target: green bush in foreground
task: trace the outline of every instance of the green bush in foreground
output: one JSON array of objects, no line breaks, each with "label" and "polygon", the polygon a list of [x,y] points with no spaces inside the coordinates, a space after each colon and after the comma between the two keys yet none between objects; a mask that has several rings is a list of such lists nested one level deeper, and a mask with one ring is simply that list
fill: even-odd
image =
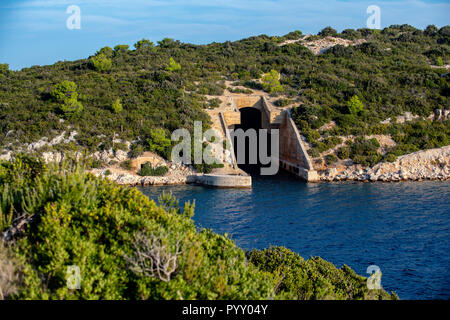
[{"label": "green bush in foreground", "polygon": [[[186,203],[182,210],[172,195],[162,195],[158,205],[136,189],[117,185],[85,173],[81,168],[65,166],[47,166],[27,158],[18,158],[12,161],[0,163],[0,208],[12,208],[13,220],[27,222],[15,233],[10,223],[1,227],[6,239],[7,255],[19,263],[14,272],[20,272],[20,283],[3,298],[10,299],[281,299],[361,299],[396,298],[383,291],[368,291],[365,285],[366,279],[357,275],[346,266],[340,269],[318,258],[305,261],[298,255],[284,248],[274,248],[263,251],[252,251],[248,256],[226,236],[216,234],[209,230],[198,231],[191,218],[194,213],[194,204]],[[78,266],[81,274],[81,289],[71,291],[67,285],[68,266]],[[165,266],[157,261],[168,262]]]},{"label": "green bush in foreground", "polygon": [[289,299],[340,299],[397,299],[395,294],[390,295],[382,290],[368,290],[366,284],[366,279],[356,274],[352,269],[345,265],[342,268],[338,269],[332,264],[324,260],[319,257],[315,257],[305,260],[299,255],[283,247],[273,247],[263,250],[254,250],[247,253],[250,262],[257,266],[260,270],[268,272],[275,275],[279,278],[277,285],[277,294]]}]

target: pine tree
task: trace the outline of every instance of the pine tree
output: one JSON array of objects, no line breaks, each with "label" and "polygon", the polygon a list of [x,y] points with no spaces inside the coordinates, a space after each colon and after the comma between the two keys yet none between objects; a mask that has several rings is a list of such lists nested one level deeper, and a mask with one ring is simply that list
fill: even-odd
[{"label": "pine tree", "polygon": [[169,61],[169,67],[168,65],[167,70],[171,72],[180,71],[181,69],[181,65],[178,63],[171,57]]},{"label": "pine tree", "polygon": [[280,78],[280,74],[275,70],[271,70],[271,71],[263,76],[262,83],[265,90],[271,94],[278,93],[282,92],[284,89],[279,80]]},{"label": "pine tree", "polygon": [[112,105],[112,109],[114,112],[114,113],[118,114],[122,112],[123,111],[123,107],[121,103],[121,99],[119,98],[117,98],[115,102]]},{"label": "pine tree", "polygon": [[350,114],[356,115],[361,112],[364,108],[364,106],[357,95],[354,95],[347,103],[348,109]]}]

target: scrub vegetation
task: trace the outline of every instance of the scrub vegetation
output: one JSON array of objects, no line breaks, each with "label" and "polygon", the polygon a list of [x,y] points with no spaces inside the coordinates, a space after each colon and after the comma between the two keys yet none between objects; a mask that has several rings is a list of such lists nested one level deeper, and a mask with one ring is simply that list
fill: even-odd
[{"label": "scrub vegetation", "polygon": [[[365,279],[346,266],[339,269],[318,257],[306,260],[285,248],[276,247],[261,251],[244,252],[226,235],[219,235],[207,229],[197,230],[192,219],[195,203],[181,204],[170,194],[162,194],[156,204],[136,189],[117,185],[110,181],[100,179],[86,173],[80,165],[66,162],[61,165],[46,165],[39,161],[22,155],[9,162],[0,162],[0,233],[2,237],[0,249],[0,298],[9,299],[257,299],[397,299],[396,295],[387,293],[383,290],[368,290]],[[80,290],[66,284],[77,284],[77,278],[67,270],[74,270],[74,266],[80,269]]]},{"label": "scrub vegetation", "polygon": [[[0,66],[0,144],[11,149],[46,137],[50,139],[64,130],[77,132],[75,140],[57,148],[76,150],[100,151],[111,148],[115,137],[128,141],[135,141],[134,151],[140,152],[155,149],[154,139],[164,142],[162,146],[156,146],[156,151],[166,158],[169,148],[165,141],[173,130],[180,128],[192,130],[193,120],[201,120],[207,128],[210,120],[204,110],[217,107],[217,100],[205,97],[221,95],[226,87],[225,79],[249,89],[260,89],[280,98],[277,103],[281,106],[292,103],[294,120],[315,150],[311,151],[314,155],[329,144],[321,145],[322,138],[352,135],[358,137],[374,134],[391,134],[399,146],[388,152],[390,159],[411,150],[437,147],[449,144],[449,123],[432,123],[427,118],[436,109],[449,110],[449,72],[444,66],[450,62],[449,48],[450,27],[437,28],[431,25],[422,31],[408,25],[393,25],[382,30],[348,29],[340,33],[328,27],[317,35],[308,37],[307,41],[324,40],[331,36],[353,41],[364,40],[353,46],[336,45],[318,56],[302,45],[300,30],[281,37],[261,35],[233,42],[194,45],[166,38],[156,44],[146,39],[137,42],[132,50],[127,44],[103,48],[89,58],[70,62],[59,62],[49,66],[36,66],[12,72],[5,63]],[[406,111],[424,118],[415,124],[379,123],[389,118],[393,120]],[[332,120],[337,125],[321,133],[319,128]]]}]

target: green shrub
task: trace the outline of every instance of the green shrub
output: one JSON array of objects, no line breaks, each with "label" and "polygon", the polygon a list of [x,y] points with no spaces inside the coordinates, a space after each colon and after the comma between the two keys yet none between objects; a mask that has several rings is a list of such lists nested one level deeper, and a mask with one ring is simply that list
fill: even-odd
[{"label": "green shrub", "polygon": [[159,166],[155,168],[153,168],[150,162],[147,162],[143,164],[142,163],[140,171],[137,173],[141,176],[162,176],[166,174],[169,170],[167,167],[168,166]]},{"label": "green shrub", "polygon": [[352,114],[344,114],[336,117],[335,120],[338,125],[340,128],[342,133],[344,134],[352,132],[352,129],[358,127],[362,127],[361,122],[358,118],[358,117]]},{"label": "green shrub", "polygon": [[281,85],[279,80],[280,78],[280,73],[275,70],[271,70],[270,72],[264,75],[262,80],[262,84],[265,90],[271,94],[275,94],[283,92],[284,90],[283,86]]},{"label": "green shrub", "polygon": [[397,155],[402,155],[402,152],[407,153],[415,152],[419,150],[443,147],[450,144],[450,121],[441,122],[433,121],[419,121],[421,120],[394,126],[394,130],[397,129],[397,132],[393,134],[393,138],[397,144],[395,151]]},{"label": "green shrub", "polygon": [[[380,290],[367,291],[366,278],[357,275],[349,268],[345,266],[339,269],[317,257],[305,261],[298,255],[284,248],[279,248],[262,251],[254,250],[247,255],[226,236],[218,235],[207,229],[198,231],[191,218],[194,213],[194,204],[187,203],[181,208],[177,200],[170,194],[163,194],[157,204],[135,188],[121,186],[85,173],[83,168],[67,165],[47,167],[39,162],[26,158],[0,163],[0,194],[14,194],[22,197],[1,197],[1,208],[12,207],[16,218],[29,217],[28,227],[16,237],[11,258],[19,261],[22,281],[8,297],[14,299],[67,299],[167,300],[182,299],[186,300],[229,299],[243,300],[272,299],[387,299],[397,297]],[[68,266],[79,267],[81,281],[79,290],[70,290],[67,285],[70,278]],[[165,264],[170,259],[171,263]]]},{"label": "green shrub", "polygon": [[221,96],[224,92],[224,87],[221,85],[214,82],[212,82],[206,81],[208,82],[201,83],[198,88],[197,91],[198,94],[205,95]]},{"label": "green shrub", "polygon": [[308,130],[303,130],[302,133],[305,137],[308,142],[310,143],[314,143],[321,137],[319,132],[315,130],[311,129],[306,129]]},{"label": "green shrub", "polygon": [[393,299],[398,298],[394,295],[390,295],[381,290],[368,290],[365,278],[358,275],[346,265],[339,269],[330,263],[318,257],[314,257],[306,261],[299,255],[283,247],[271,247],[270,249],[260,250],[253,250],[247,253],[249,261],[263,271],[278,275],[278,284],[276,293],[286,299],[307,300],[329,300],[336,299],[340,300],[353,299]]},{"label": "green shrub", "polygon": [[121,101],[120,97],[119,99],[118,97],[112,105],[111,108],[114,113],[118,114],[122,112],[123,111],[123,107]]},{"label": "green shrub", "polygon": [[100,49],[100,50],[96,52],[96,56],[97,56],[101,54],[105,55],[106,57],[110,58],[114,55],[114,51],[111,47],[107,46]]},{"label": "green shrub", "polygon": [[132,161],[128,159],[129,160],[125,160],[120,163],[120,167],[126,170],[131,171],[132,169]]},{"label": "green shrub", "polygon": [[350,148],[347,146],[343,146],[337,150],[337,154],[339,158],[343,160],[351,158],[350,157]]},{"label": "green shrub", "polygon": [[3,63],[1,63],[0,66],[0,74],[6,75],[9,71],[9,64]]},{"label": "green shrub", "polygon": [[312,148],[308,150],[308,153],[311,157],[316,158],[320,156],[320,152],[315,148]]},{"label": "green shrub", "polygon": [[128,145],[126,143],[122,142],[115,142],[112,147],[114,152],[117,152],[119,150],[124,151],[128,151]]},{"label": "green shrub", "polygon": [[219,107],[222,101],[220,99],[216,98],[215,98],[213,99],[212,99],[208,101],[209,109],[214,109]]},{"label": "green shrub", "polygon": [[167,136],[166,130],[157,128],[150,130],[146,140],[148,150],[156,153],[167,159],[169,158],[171,147],[171,140]]},{"label": "green shrub", "polygon": [[387,155],[386,153],[384,160],[387,162],[391,162],[391,163],[396,161],[397,157],[396,155],[392,153],[388,153]]},{"label": "green shrub", "polygon": [[375,155],[364,155],[366,156],[360,155],[354,155],[352,159],[354,163],[361,164],[361,165],[371,167],[382,160],[382,156],[381,155],[377,155],[373,154]]},{"label": "green shrub", "polygon": [[302,106],[292,108],[292,118],[299,128],[304,127],[304,124],[300,123],[305,122],[312,128],[317,129],[330,120],[330,111],[329,109],[316,106],[306,105],[300,105]]},{"label": "green shrub", "polygon": [[102,72],[106,72],[111,70],[112,64],[112,59],[108,58],[106,54],[101,53],[89,59],[92,65],[92,67],[97,71]]},{"label": "green shrub", "polygon": [[[192,220],[193,206],[188,203],[184,205],[184,210],[159,207],[136,189],[117,186],[111,182],[100,180],[79,171],[69,172],[63,175],[52,173],[40,174],[40,181],[28,180],[26,184],[33,188],[34,183],[39,183],[39,188],[52,189],[53,193],[39,193],[37,199],[38,207],[30,210],[29,214],[38,214],[40,218],[33,221],[33,232],[27,232],[17,242],[17,254],[23,263],[23,278],[26,285],[19,288],[13,297],[24,299],[183,299],[266,299],[273,295],[273,281],[270,276],[247,264],[244,253],[227,237],[217,235],[207,230],[198,233]],[[183,253],[177,255],[175,271],[168,282],[157,274],[139,272],[133,266],[132,260],[136,253],[147,249],[138,242],[139,237],[150,240],[153,236],[155,246],[161,244],[171,248],[178,245]],[[81,273],[81,290],[69,290],[67,286],[67,266],[77,265]],[[170,253],[161,252],[161,258]],[[22,191],[17,186],[14,192]],[[19,176],[24,173],[15,172]]]},{"label": "green shrub", "polygon": [[362,138],[358,138],[352,143],[350,143],[350,157],[354,163],[362,164],[364,166],[372,166],[381,161],[384,158],[377,152],[380,145],[376,139],[374,138],[366,140]]},{"label": "green shrub", "polygon": [[289,99],[279,99],[275,101],[274,104],[275,105],[279,107],[285,107],[292,103],[293,102]]},{"label": "green shrub", "polygon": [[116,45],[114,48],[114,53],[115,55],[119,55],[128,53],[129,49],[129,45]]},{"label": "green shrub", "polygon": [[331,27],[332,26],[327,26],[318,33],[318,35],[323,36],[336,36],[338,35],[336,30]]},{"label": "green shrub", "polygon": [[223,168],[224,166],[224,164],[218,163],[209,164],[203,163],[201,164],[194,164],[194,169],[198,172],[207,174],[212,172],[213,170],[214,169],[219,168]]},{"label": "green shrub", "polygon": [[330,154],[325,157],[325,160],[328,166],[329,165],[336,163],[338,160],[338,159],[335,154]]},{"label": "green shrub", "polygon": [[98,169],[104,167],[106,165],[105,162],[99,159],[90,159],[89,163],[89,167],[94,169]]},{"label": "green shrub", "polygon": [[142,155],[144,152],[145,151],[143,146],[139,143],[135,143],[131,145],[130,156],[132,158],[136,158]]},{"label": "green shrub", "polygon": [[178,63],[171,57],[169,60],[169,64],[167,68],[167,71],[173,72],[180,71],[181,69],[181,65]]},{"label": "green shrub", "polygon": [[147,39],[143,39],[138,41],[134,44],[134,46],[136,50],[149,49],[154,49],[154,43],[151,41]]},{"label": "green shrub", "polygon": [[65,80],[55,86],[55,87],[51,94],[52,96],[60,105],[61,110],[66,114],[73,114],[80,113],[83,109],[82,104],[78,100],[77,86],[74,82]]},{"label": "green shrub", "polygon": [[232,93],[236,93],[240,94],[238,93],[247,94],[252,94],[253,92],[252,90],[245,88],[244,89],[238,88],[229,88],[231,87],[227,88],[228,91]]},{"label": "green shrub", "polygon": [[358,96],[354,95],[347,103],[348,110],[350,114],[355,115],[359,114],[363,111],[364,107]]},{"label": "green shrub", "polygon": [[315,147],[317,148],[319,152],[323,152],[330,149],[335,147],[337,145],[342,143],[342,138],[334,136],[330,136],[330,137],[325,138],[320,142],[314,143]]}]

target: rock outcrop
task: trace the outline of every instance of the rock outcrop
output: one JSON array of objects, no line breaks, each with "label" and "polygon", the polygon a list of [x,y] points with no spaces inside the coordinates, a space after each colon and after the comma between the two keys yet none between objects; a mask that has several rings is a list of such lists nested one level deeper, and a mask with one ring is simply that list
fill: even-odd
[{"label": "rock outcrop", "polygon": [[318,39],[309,41],[308,39],[312,36],[308,35],[301,39],[295,40],[288,40],[278,45],[282,46],[294,43],[300,43],[312,51],[313,54],[318,55],[324,53],[332,47],[339,45],[346,46],[344,47],[350,46],[354,46],[359,45],[367,41],[364,39],[357,39],[353,41],[352,40],[344,39],[337,37],[327,36],[323,38]]},{"label": "rock outcrop", "polygon": [[360,165],[343,166],[339,166],[319,172],[320,181],[383,181],[387,182],[402,181],[439,180],[445,180],[450,179],[450,146],[445,147],[421,151],[399,157],[394,163],[380,163],[371,168],[364,168]]}]

